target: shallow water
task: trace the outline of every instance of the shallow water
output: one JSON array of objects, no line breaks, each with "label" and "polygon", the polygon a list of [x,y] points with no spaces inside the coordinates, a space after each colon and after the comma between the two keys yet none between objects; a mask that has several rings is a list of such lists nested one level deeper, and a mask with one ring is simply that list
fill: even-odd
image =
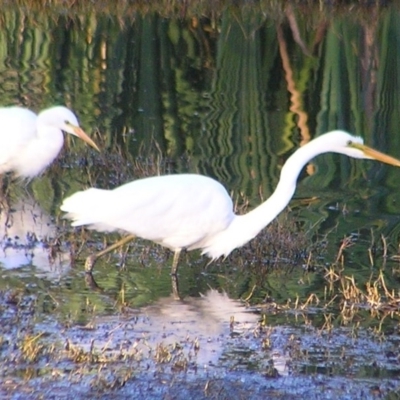
[{"label": "shallow water", "polygon": [[[104,317],[92,315],[92,322],[85,325],[59,323],[50,316],[40,321],[42,314],[31,313],[30,298],[16,306],[10,304],[8,294],[2,298],[2,309],[8,299],[7,312],[2,313],[2,395],[8,398],[19,398],[23,393],[30,398],[36,398],[38,390],[49,398],[58,398],[66,387],[69,394],[82,398],[90,394],[107,398],[116,394],[124,399],[146,393],[146,398],[182,397],[189,392],[192,398],[224,398],[231,395],[239,399],[247,393],[254,398],[263,398],[267,395],[297,398],[312,392],[314,398],[377,398],[398,388],[398,334],[389,335],[383,340],[363,330],[356,332],[351,328],[339,327],[330,332],[317,329],[311,325],[304,326],[261,324],[259,312],[231,299],[225,294],[210,290],[198,298],[188,297],[180,302],[168,296],[151,305],[136,310],[130,309]],[[13,346],[15,338],[22,339],[24,332],[29,332],[30,338],[38,334],[45,335],[35,345],[44,344],[44,348],[34,360],[28,361],[28,352],[20,354],[20,349]],[[20,323],[12,326],[8,325],[17,315]]]}]

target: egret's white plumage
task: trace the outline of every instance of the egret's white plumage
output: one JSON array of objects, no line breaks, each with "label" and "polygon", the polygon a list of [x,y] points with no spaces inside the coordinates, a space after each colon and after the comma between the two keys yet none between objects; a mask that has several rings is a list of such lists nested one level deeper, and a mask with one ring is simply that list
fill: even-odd
[{"label": "egret's white plumage", "polygon": [[[134,181],[111,190],[105,190],[93,188],[79,192],[64,200],[61,209],[69,214],[65,216],[73,220],[72,226],[86,225],[91,228],[101,231],[123,230],[139,237],[153,241],[171,249],[178,255],[181,249],[199,249],[213,259],[227,255],[234,249],[243,245],[253,238],[286,207],[294,193],[298,176],[304,165],[315,156],[327,152],[334,152],[357,158],[375,159],[396,166],[400,166],[400,161],[363,145],[363,140],[342,131],[332,131],[317,138],[300,148],[289,158],[282,168],[281,175],[277,188],[269,199],[245,215],[236,215],[233,210],[233,203],[225,188],[217,181],[205,176],[193,174],[170,175],[146,178]],[[175,272],[177,265],[172,265]]]},{"label": "egret's white plumage", "polygon": [[72,134],[79,137],[87,143],[98,150],[97,146],[89,136],[80,128],[76,117],[72,111],[65,107],[61,106],[56,106],[42,111],[37,115],[33,112],[25,108],[17,107],[8,107],[0,108],[0,174],[8,172],[14,172],[17,176],[29,178],[33,177],[39,174],[56,158],[62,147],[64,140],[62,131]]}]

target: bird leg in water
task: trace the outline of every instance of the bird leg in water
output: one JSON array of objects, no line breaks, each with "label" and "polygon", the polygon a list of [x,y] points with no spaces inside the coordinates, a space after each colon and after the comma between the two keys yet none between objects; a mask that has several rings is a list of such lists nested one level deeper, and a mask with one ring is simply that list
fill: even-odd
[{"label": "bird leg in water", "polygon": [[[103,250],[97,253],[87,257],[85,264],[85,272],[91,274],[97,259],[110,252],[118,248],[135,239],[137,237],[132,234],[123,238],[117,242]],[[171,269],[171,275],[176,275],[177,271],[179,258],[181,251],[181,249],[175,251],[173,259],[173,263]]]},{"label": "bird leg in water", "polygon": [[173,263],[171,269],[171,275],[173,275],[173,276],[177,274],[178,263],[180,254],[181,253],[181,249],[179,249],[175,251],[173,259]]},{"label": "bird leg in water", "polygon": [[135,239],[137,237],[134,235],[128,235],[112,245],[101,251],[88,257],[87,258],[85,264],[85,270],[87,273],[91,273],[98,258],[114,250]]},{"label": "bird leg in water", "polygon": [[171,274],[171,284],[174,300],[182,300],[182,299],[179,293],[179,286],[178,279],[177,275],[175,275]]}]

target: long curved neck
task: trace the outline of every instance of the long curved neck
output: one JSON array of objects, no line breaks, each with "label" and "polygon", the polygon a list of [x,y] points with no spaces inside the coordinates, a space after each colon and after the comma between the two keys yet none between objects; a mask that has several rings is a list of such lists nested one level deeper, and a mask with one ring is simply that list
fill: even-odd
[{"label": "long curved neck", "polygon": [[[236,215],[233,219],[228,228],[203,242],[198,246],[203,248],[203,254],[205,253],[214,259],[223,255],[227,256],[232,250],[243,245],[252,239],[276,217],[287,205],[291,199],[294,193],[298,176],[304,165],[314,157],[325,152],[321,148],[327,148],[321,145],[318,138],[297,150],[286,162],[282,168],[279,182],[275,191],[267,200],[253,210],[244,215]],[[331,146],[330,151],[334,151]]]},{"label": "long curved neck", "polygon": [[242,216],[238,216],[241,225],[246,229],[250,230],[250,234],[255,236],[277,216],[287,206],[294,194],[298,177],[304,166],[313,158],[324,152],[319,148],[318,139],[313,141],[300,148],[292,155],[288,159],[282,168],[278,184],[274,192],[267,200],[250,212]]}]

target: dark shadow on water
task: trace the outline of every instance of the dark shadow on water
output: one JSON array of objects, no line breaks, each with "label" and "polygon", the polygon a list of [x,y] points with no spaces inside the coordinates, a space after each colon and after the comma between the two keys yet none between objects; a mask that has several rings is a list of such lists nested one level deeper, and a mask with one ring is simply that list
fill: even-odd
[{"label": "dark shadow on water", "polygon": [[[102,294],[107,294],[105,290],[98,285],[92,273],[90,272],[85,272],[85,280],[86,284],[89,289]],[[171,274],[171,287],[173,298],[176,300],[182,300],[182,298],[179,292],[179,279],[177,275],[175,274]]]}]

